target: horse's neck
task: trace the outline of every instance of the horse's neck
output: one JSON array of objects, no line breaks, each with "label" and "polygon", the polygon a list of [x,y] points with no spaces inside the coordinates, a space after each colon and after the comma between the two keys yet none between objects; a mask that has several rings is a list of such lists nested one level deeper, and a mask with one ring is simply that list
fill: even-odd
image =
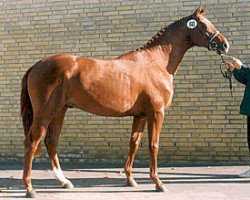
[{"label": "horse's neck", "polygon": [[191,46],[187,43],[186,45],[184,41],[181,40],[179,41],[176,40],[175,42],[169,44],[163,45],[159,45],[154,47],[148,48],[142,50],[134,51],[128,53],[120,56],[118,59],[124,59],[142,63],[142,62],[146,65],[151,65],[153,64],[166,69],[168,73],[174,75],[177,71],[180,64],[186,52]]},{"label": "horse's neck", "polygon": [[[168,64],[166,66],[166,70],[167,70],[169,74],[175,75],[185,54],[190,47],[191,49],[191,45],[186,44],[185,46],[184,43],[185,42],[179,42],[177,43],[172,45],[171,48],[171,52],[169,54],[168,60]],[[169,48],[168,46],[167,48]]]},{"label": "horse's neck", "polygon": [[183,31],[181,25],[178,29],[177,23],[170,28],[166,32],[151,43],[146,45],[142,48],[139,49],[120,56],[119,58],[132,60],[138,62],[142,62],[140,61],[146,62],[148,59],[148,63],[152,63],[152,60],[156,64],[162,67],[166,68],[169,74],[175,75],[179,66],[187,50],[192,47],[187,35],[187,32]]},{"label": "horse's neck", "polygon": [[168,38],[168,43],[161,45],[162,52],[160,53],[165,56],[166,61],[167,59],[167,65],[165,66],[168,72],[169,73],[174,75],[176,73],[179,66],[184,56],[188,49],[192,47],[192,44],[188,35],[189,34],[183,26],[178,27],[178,23],[170,29],[166,31],[166,34]]}]

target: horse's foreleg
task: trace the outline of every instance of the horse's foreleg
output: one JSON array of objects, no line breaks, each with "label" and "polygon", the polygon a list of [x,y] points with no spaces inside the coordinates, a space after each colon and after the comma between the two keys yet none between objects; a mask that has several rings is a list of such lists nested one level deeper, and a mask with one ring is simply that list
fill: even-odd
[{"label": "horse's foreleg", "polygon": [[57,154],[58,141],[62,127],[63,123],[64,116],[67,109],[68,108],[64,108],[61,112],[57,112],[55,115],[55,116],[51,121],[48,127],[48,129],[45,140],[45,143],[49,157],[51,161],[52,168],[56,179],[62,184],[62,187],[67,188],[72,188],[74,187],[72,183],[66,178],[65,177],[61,168]]},{"label": "horse's foreleg", "polygon": [[31,181],[31,176],[32,164],[35,154],[36,151],[41,140],[43,136],[46,132],[46,129],[48,125],[49,121],[34,117],[34,119],[29,133],[26,137],[24,141],[25,155],[24,162],[24,166],[23,177],[22,179],[27,191],[26,196],[26,197],[33,198],[37,196],[35,191],[32,186]]},{"label": "horse's foreleg", "polygon": [[130,186],[134,187],[138,185],[137,184],[132,175],[132,167],[135,156],[140,144],[141,139],[144,128],[146,123],[146,119],[145,117],[141,117],[135,116],[133,121],[133,125],[132,130],[130,144],[129,143],[130,149],[129,153],[125,166],[125,171],[127,178],[127,185]]},{"label": "horse's foreleg", "polygon": [[164,185],[160,179],[158,178],[157,169],[157,161],[159,145],[160,133],[164,117],[164,109],[157,111],[148,116],[148,128],[149,142],[150,162],[150,178],[155,182],[157,191],[165,192],[166,190],[165,186]]}]

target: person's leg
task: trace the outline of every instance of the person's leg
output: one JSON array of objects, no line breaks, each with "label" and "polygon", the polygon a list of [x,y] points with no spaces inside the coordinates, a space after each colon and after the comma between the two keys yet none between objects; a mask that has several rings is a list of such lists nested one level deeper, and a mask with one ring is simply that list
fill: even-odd
[{"label": "person's leg", "polygon": [[[247,116],[247,140],[249,152],[250,154],[250,116]],[[250,178],[250,170],[248,170],[244,172],[239,175],[239,177],[244,178]]]}]

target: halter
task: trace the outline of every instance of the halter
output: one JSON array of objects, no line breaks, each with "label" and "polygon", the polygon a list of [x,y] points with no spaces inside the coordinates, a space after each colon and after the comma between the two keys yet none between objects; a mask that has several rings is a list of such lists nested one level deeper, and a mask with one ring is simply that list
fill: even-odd
[{"label": "halter", "polygon": [[219,32],[218,30],[210,36],[208,36],[202,31],[198,28],[198,29],[201,34],[206,40],[209,44],[208,48],[210,51],[213,50],[217,50],[218,45],[217,43],[213,41],[215,37],[219,34],[220,34],[220,30]]},{"label": "halter", "polygon": [[219,32],[218,30],[214,32],[211,36],[209,36],[205,33],[199,28],[197,27],[198,23],[195,19],[191,18],[188,21],[189,24],[191,22],[190,26],[187,27],[191,30],[191,34],[195,28],[197,28],[201,34],[205,39],[208,43],[208,45],[209,43],[208,48],[210,51],[213,50],[215,51],[216,49],[218,52],[218,44],[214,41],[213,41],[218,34],[220,34],[220,30]]}]

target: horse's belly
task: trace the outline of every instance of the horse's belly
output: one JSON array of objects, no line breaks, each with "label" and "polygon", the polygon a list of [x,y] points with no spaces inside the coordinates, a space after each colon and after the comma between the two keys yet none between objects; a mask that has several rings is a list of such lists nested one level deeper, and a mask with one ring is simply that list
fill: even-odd
[{"label": "horse's belly", "polygon": [[74,107],[78,108],[90,113],[102,116],[114,116],[112,117],[121,116],[125,116],[128,111],[132,109],[133,105],[132,106],[133,103],[125,101],[125,100],[122,101],[117,98],[111,98],[103,99],[100,95],[100,98],[98,99],[84,92],[86,94],[84,95],[79,95],[78,98],[73,98],[75,99],[70,102],[72,102],[71,106]]},{"label": "horse's belly", "polygon": [[[82,86],[78,89],[74,90],[77,91],[70,97],[70,101],[73,107],[76,107],[86,111],[97,115],[108,116],[125,116],[132,108],[134,109],[135,102],[137,102],[138,98],[138,91],[133,90],[128,84],[117,83],[115,84],[107,84],[103,83],[93,82],[90,86],[86,87]],[[138,112],[139,108],[135,108],[136,112]]]}]

